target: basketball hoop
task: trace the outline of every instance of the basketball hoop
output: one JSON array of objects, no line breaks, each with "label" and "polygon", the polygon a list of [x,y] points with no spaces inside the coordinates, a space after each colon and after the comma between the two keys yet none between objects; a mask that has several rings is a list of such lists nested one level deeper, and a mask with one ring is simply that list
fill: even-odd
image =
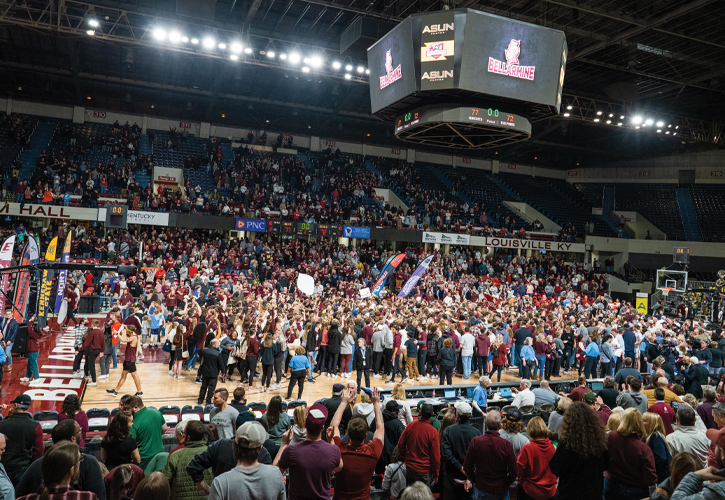
[{"label": "basketball hoop", "polygon": [[662,293],[663,297],[667,297],[670,292],[673,289],[669,287],[661,287],[660,289]]},{"label": "basketball hoop", "polygon": [[145,273],[146,277],[146,282],[149,283],[154,283],[155,279],[155,276],[156,272],[161,268],[157,267],[143,267],[142,266],[141,271]]}]

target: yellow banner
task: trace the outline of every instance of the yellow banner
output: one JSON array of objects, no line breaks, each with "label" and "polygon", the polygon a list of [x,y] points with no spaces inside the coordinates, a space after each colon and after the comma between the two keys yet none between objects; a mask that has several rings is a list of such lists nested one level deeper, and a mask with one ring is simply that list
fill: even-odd
[{"label": "yellow banner", "polygon": [[[41,287],[39,299],[39,309],[38,313],[40,327],[46,327],[46,319],[49,306],[52,288],[52,281],[55,271],[47,269],[43,270]],[[57,237],[53,238],[48,247],[45,256],[45,262],[50,262],[55,261],[58,239]]]},{"label": "yellow banner", "polygon": [[636,293],[636,300],[635,305],[638,313],[643,315],[648,314],[648,293]]}]

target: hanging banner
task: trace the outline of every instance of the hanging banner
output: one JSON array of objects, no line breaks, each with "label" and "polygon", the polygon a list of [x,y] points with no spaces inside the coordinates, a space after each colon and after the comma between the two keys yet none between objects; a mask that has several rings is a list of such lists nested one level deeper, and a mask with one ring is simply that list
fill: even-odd
[{"label": "hanging banner", "polygon": [[649,310],[648,305],[648,300],[649,296],[647,293],[637,292],[636,295],[636,308],[638,313],[642,315],[647,315]]},{"label": "hanging banner", "polygon": [[451,233],[441,233],[424,231],[422,242],[425,243],[463,245],[471,245],[470,235]]},{"label": "hanging banner", "polygon": [[[56,314],[60,313],[60,309],[64,302],[63,299],[66,287],[67,273],[67,269],[61,269],[59,272],[54,313]],[[71,235],[70,231],[66,238],[61,259],[61,263],[67,263],[69,259],[71,247]]]},{"label": "hanging banner", "polygon": [[428,268],[434,256],[432,255],[428,257],[419,265],[411,276],[404,285],[398,295],[399,298],[403,298],[408,296],[412,290],[417,284],[425,272]]},{"label": "hanging banner", "polygon": [[[21,272],[18,278],[16,286],[14,304],[14,317],[18,323],[24,323],[27,311],[28,301],[30,290],[31,270]],[[39,261],[39,253],[37,243],[34,238],[29,238],[22,255],[21,265],[37,264]]]},{"label": "hanging banner", "polygon": [[[38,321],[39,326],[43,328],[47,326],[47,317],[50,303],[52,288],[52,284],[54,276],[54,270],[43,269],[41,288],[39,296]],[[45,256],[45,262],[50,262],[55,261],[58,237],[54,237],[48,247]]]},{"label": "hanging banner", "polygon": [[390,258],[381,272],[375,285],[373,290],[372,295],[378,297],[381,295],[384,285],[387,279],[395,270],[403,260],[406,256],[405,252]]},{"label": "hanging banner", "polygon": [[[0,268],[5,268],[10,267],[12,261],[15,239],[14,235],[7,238],[0,249]],[[0,295],[0,312],[4,313],[6,302],[6,296],[10,275],[3,275],[2,280],[0,285],[2,292]]]}]

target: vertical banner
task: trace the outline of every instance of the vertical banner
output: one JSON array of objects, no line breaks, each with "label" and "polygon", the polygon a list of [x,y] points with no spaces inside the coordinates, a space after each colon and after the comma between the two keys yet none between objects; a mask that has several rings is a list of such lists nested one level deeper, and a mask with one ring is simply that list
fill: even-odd
[{"label": "vertical banner", "polygon": [[[53,313],[58,314],[63,303],[64,303],[63,299],[66,286],[67,272],[66,268],[59,271],[58,283],[56,295],[56,299]],[[63,249],[63,252],[61,258],[61,263],[67,263],[69,260],[71,245],[71,232],[68,233]]]},{"label": "vertical banner", "polygon": [[[31,275],[34,271],[27,270],[20,272],[16,285],[14,304],[14,317],[18,323],[24,323],[27,311],[28,301],[30,290]],[[21,265],[37,264],[39,261],[39,252],[36,240],[32,238],[29,238],[22,255]]]},{"label": "vertical banner", "polygon": [[649,295],[647,293],[637,292],[636,295],[636,308],[638,313],[644,315],[648,314],[649,311],[648,304]]},{"label": "vertical banner", "polygon": [[398,295],[399,298],[403,298],[408,296],[412,290],[417,284],[425,272],[428,268],[434,256],[432,255],[428,257],[419,265],[411,276],[404,285]]},{"label": "vertical banner", "polygon": [[[0,249],[0,268],[6,268],[11,266],[15,240],[15,235],[14,235],[7,238]],[[2,276],[0,284],[2,292],[0,295],[0,312],[4,313],[6,301],[6,295],[10,276],[6,274]]]},{"label": "vertical banner", "polygon": [[455,10],[423,14],[421,21],[421,44],[420,48],[421,62],[421,90],[435,90],[454,87],[454,49],[455,45],[454,26]]},{"label": "vertical banner", "polygon": [[387,279],[395,270],[407,255],[405,253],[401,253],[389,259],[381,272],[375,285],[373,290],[372,295],[378,297],[381,295],[383,288]]},{"label": "vertical banner", "polygon": [[[38,323],[41,328],[47,327],[47,317],[50,306],[50,302],[52,287],[52,283],[54,276],[54,270],[46,269],[43,270],[41,287],[39,296],[38,319]],[[55,261],[58,238],[53,238],[48,247],[45,256],[45,263]]]}]

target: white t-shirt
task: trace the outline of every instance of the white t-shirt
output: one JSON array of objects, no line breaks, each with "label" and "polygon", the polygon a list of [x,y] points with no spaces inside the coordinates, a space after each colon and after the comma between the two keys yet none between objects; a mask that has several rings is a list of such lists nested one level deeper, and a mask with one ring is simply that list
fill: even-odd
[{"label": "white t-shirt", "polygon": [[474,348],[475,340],[473,336],[469,333],[465,333],[462,337],[460,342],[461,346],[461,356],[472,356],[474,352]]}]

